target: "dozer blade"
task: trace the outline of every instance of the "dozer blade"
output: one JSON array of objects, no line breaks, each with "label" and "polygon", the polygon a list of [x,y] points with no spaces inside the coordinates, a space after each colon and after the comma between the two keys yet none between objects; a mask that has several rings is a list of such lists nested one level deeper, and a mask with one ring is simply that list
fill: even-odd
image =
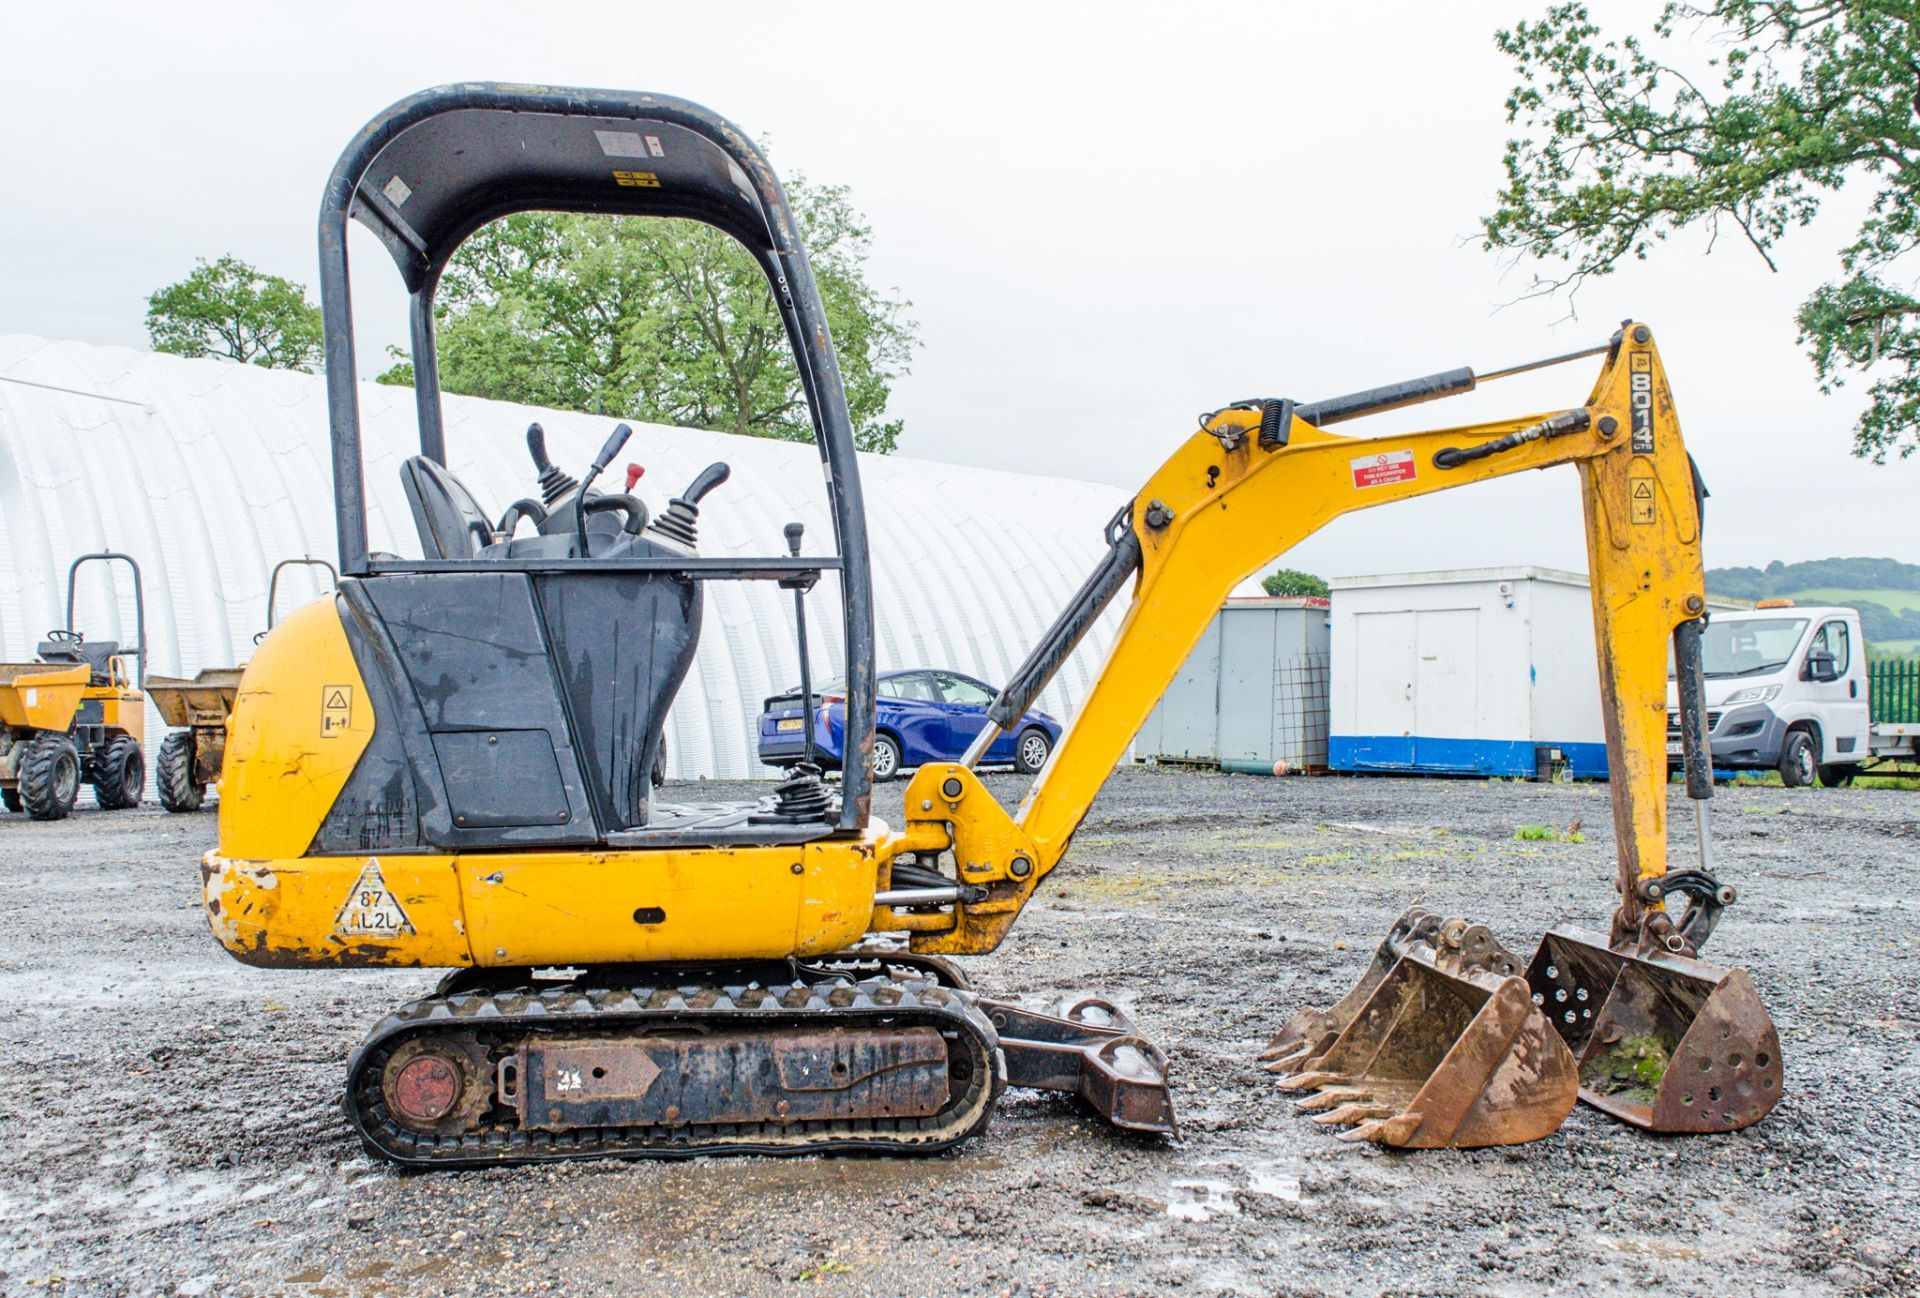
[{"label": "dozer blade", "polygon": [[1598,1109],[1642,1129],[1664,1133],[1709,1133],[1738,1130],[1758,1121],[1774,1108],[1783,1090],[1783,1073],[1777,1032],[1746,971],[1678,955],[1625,953],[1612,949],[1600,936],[1565,929],[1548,931],[1526,972],[1534,1000],[1578,1057],[1579,1097]]},{"label": "dozer blade", "polygon": [[1175,1136],[1177,1129],[1168,1080],[1166,1055],[1139,1034],[1124,1012],[1101,997],[1086,997],[1060,1005],[1054,1014],[1039,1013],[1006,1001],[978,1000],[999,1035],[1009,1085],[1075,1093],[1111,1123],[1121,1129]]},{"label": "dozer blade", "polygon": [[1352,989],[1330,1009],[1303,1008],[1267,1045],[1259,1057],[1271,1073],[1298,1073],[1308,1061],[1325,1052],[1387,976],[1410,942],[1431,942],[1438,931],[1442,918],[1417,906],[1409,909],[1397,920],[1376,951],[1372,962]]},{"label": "dozer blade", "polygon": [[1341,1137],[1410,1148],[1476,1147],[1527,1142],[1555,1132],[1574,1105],[1578,1083],[1574,1056],[1538,1010],[1512,956],[1483,928],[1456,919],[1439,922],[1434,939],[1402,942],[1399,955],[1325,1050],[1305,1061],[1304,1070],[1282,1080],[1283,1089],[1313,1092],[1299,1104],[1321,1124],[1353,1126]]}]

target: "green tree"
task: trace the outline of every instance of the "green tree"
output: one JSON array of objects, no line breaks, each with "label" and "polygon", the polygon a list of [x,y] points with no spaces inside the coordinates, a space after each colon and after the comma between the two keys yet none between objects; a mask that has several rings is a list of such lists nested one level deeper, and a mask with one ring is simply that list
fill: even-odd
[{"label": "green tree", "polygon": [[1858,381],[1866,384],[1866,404],[1853,435],[1853,453],[1879,463],[1920,450],[1920,302],[1911,290],[1920,236],[1920,8],[1911,0],[1670,0],[1649,34],[1607,38],[1580,3],[1564,3],[1495,36],[1498,47],[1515,60],[1519,81],[1507,100],[1508,118],[1523,129],[1505,148],[1506,181],[1494,213],[1482,219],[1486,246],[1557,262],[1564,270],[1536,280],[1537,292],[1567,290],[1691,225],[1745,240],[1772,270],[1774,246],[1791,230],[1811,222],[1825,198],[1854,178],[1875,187],[1867,213],[1839,258],[1841,277],[1819,288],[1799,309],[1796,322],[1824,392]]},{"label": "green tree", "polygon": [[[696,221],[524,212],[485,226],[456,253],[442,282],[437,309],[442,388],[450,392],[789,440],[811,440],[814,435],[798,372],[768,279],[746,250],[731,237]],[[814,188],[797,179],[788,188],[836,345],[857,445],[864,451],[893,451],[903,424],[885,416],[893,380],[907,372],[917,334],[903,313],[909,303],[872,287],[864,270],[872,233],[841,186]],[[396,353],[397,362],[379,381],[412,383],[411,359]]]},{"label": "green tree", "polygon": [[1267,596],[1286,596],[1327,598],[1330,594],[1330,588],[1325,580],[1313,574],[1288,568],[1281,568],[1261,578],[1261,585]]},{"label": "green tree", "polygon": [[313,372],[322,358],[321,311],[308,300],[304,286],[260,270],[232,256],[223,256],[211,263],[199,258],[194,270],[182,280],[157,290],[149,297],[146,324],[153,350],[191,357],[223,356],[243,363]]}]

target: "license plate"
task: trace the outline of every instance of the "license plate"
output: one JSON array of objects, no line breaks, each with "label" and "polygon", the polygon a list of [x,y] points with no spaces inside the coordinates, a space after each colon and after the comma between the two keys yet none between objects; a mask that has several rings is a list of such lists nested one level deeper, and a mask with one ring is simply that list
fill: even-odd
[{"label": "license plate", "polygon": [[1684,749],[1683,741],[1676,741],[1667,742],[1667,754],[1670,756],[1678,756],[1683,755]]},{"label": "license plate", "polygon": [[801,718],[784,718],[776,721],[776,732],[796,732],[802,729],[803,724]]}]

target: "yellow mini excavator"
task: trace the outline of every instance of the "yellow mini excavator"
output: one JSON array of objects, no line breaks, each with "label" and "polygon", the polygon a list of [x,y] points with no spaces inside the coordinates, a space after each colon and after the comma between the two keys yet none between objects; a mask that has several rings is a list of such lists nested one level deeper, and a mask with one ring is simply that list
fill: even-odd
[{"label": "yellow mini excavator", "polygon": [[[780,184],[749,136],[701,107],[662,95],[465,83],[418,94],[381,113],[351,142],[324,192],[319,238],[341,581],[337,592],[282,619],[248,665],[229,724],[217,848],[203,859],[205,905],[215,935],[238,959],[264,967],[447,967],[438,989],[379,1022],[349,1063],[344,1107],[371,1151],[407,1165],[448,1167],[578,1157],[943,1149],[982,1129],[1007,1085],[1074,1092],[1120,1128],[1174,1130],[1165,1059],[1110,1003],[1090,998],[1046,1014],[978,994],[948,957],[992,952],[1066,849],[1096,792],[1232,587],[1341,513],[1523,470],[1572,463],[1583,481],[1623,890],[1610,935],[1550,934],[1528,971],[1482,927],[1413,911],[1394,928],[1356,992],[1328,1011],[1303,1011],[1271,1046],[1270,1064],[1355,1135],[1409,1147],[1513,1142],[1551,1133],[1580,1094],[1653,1130],[1717,1130],[1755,1121],[1779,1095],[1778,1043],[1744,973],[1699,962],[1696,950],[1731,895],[1706,869],[1666,872],[1667,648],[1675,646],[1690,792],[1711,794],[1698,682],[1700,496],[1650,329],[1634,322],[1597,348],[1602,371],[1584,405],[1467,427],[1357,441],[1326,430],[1332,423],[1466,390],[1491,377],[1462,369],[1309,405],[1274,398],[1214,411],[1108,526],[1106,556],[997,700],[968,758],[919,770],[897,827],[873,818],[868,763],[849,759],[837,789],[806,763],[758,801],[687,806],[656,802],[649,774],[667,711],[693,659],[709,582],[768,581],[804,600],[824,573],[837,574],[849,755],[872,751],[875,692],[871,582],[859,466],[823,307]],[[494,517],[446,467],[433,332],[435,287],[454,249],[488,221],[529,208],[701,220],[740,240],[769,275],[811,409],[834,526],[830,553],[805,555],[797,526],[762,558],[700,553],[698,517],[729,472],[714,464],[656,516],[637,496],[593,489],[627,434],[620,425],[577,481],[532,447],[541,492]],[[353,218],[384,242],[410,291],[420,452],[401,468],[422,557],[369,551],[346,249]],[[971,771],[974,759],[1027,708],[1105,605],[1131,584],[1131,604],[1096,685],[1017,811],[1002,809]]]}]

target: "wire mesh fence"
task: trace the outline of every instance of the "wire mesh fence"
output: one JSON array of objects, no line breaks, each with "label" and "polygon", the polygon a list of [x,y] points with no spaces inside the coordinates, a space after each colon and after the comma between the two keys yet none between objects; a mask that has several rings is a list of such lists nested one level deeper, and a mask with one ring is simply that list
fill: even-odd
[{"label": "wire mesh fence", "polygon": [[1274,709],[1274,752],[1276,759],[1296,769],[1321,770],[1327,767],[1330,705],[1330,656],[1324,653],[1299,654],[1276,664],[1276,705]]}]

